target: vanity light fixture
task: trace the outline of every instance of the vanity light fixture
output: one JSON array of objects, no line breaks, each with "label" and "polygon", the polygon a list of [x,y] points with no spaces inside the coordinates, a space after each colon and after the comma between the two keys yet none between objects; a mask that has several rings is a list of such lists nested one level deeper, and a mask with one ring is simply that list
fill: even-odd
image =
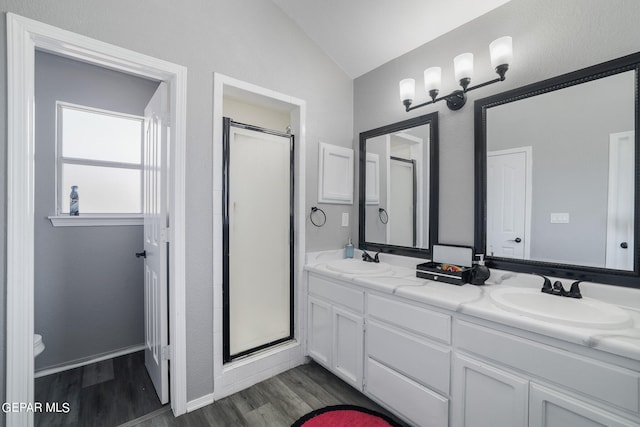
[{"label": "vanity light fixture", "polygon": [[454,68],[455,78],[462,88],[442,97],[437,98],[441,84],[441,67],[428,67],[424,72],[424,80],[425,88],[432,100],[412,107],[411,105],[415,97],[415,80],[410,78],[401,80],[399,84],[400,90],[400,96],[407,112],[445,99],[450,110],[459,110],[466,104],[466,92],[495,83],[505,80],[505,75],[513,58],[512,47],[512,39],[509,35],[495,40],[489,45],[492,66],[500,77],[474,86],[469,87],[473,73],[473,53],[464,53],[454,57]]}]

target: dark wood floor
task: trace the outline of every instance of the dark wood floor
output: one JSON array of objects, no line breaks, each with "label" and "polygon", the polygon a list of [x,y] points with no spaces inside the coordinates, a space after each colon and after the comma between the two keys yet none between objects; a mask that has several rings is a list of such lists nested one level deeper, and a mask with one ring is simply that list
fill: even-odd
[{"label": "dark wood floor", "polygon": [[111,427],[116,426],[162,408],[144,365],[144,351],[127,355],[35,379],[35,401],[40,402],[58,402],[61,409],[64,402],[68,402],[70,411],[68,413],[42,412],[35,412],[35,426]]},{"label": "dark wood floor", "polygon": [[251,387],[200,409],[175,418],[172,413],[169,404],[161,407],[144,366],[144,353],[140,352],[68,371],[36,379],[36,402],[69,402],[71,412],[67,414],[37,413],[35,426],[88,426],[153,427],[176,426],[184,427],[199,426],[215,426],[228,427],[251,426],[286,427],[308,412],[330,405],[345,404],[359,405],[389,415],[385,410],[356,390],[315,363],[303,365],[266,380]]},{"label": "dark wood floor", "polygon": [[300,366],[259,383],[249,388],[200,409],[175,418],[168,409],[148,419],[128,424],[127,427],[162,427],[175,426],[186,427],[215,426],[226,427],[247,426],[284,427],[289,426],[300,417],[316,409],[331,405],[344,404],[352,404],[372,409],[390,416],[391,415],[375,403],[315,363]]}]

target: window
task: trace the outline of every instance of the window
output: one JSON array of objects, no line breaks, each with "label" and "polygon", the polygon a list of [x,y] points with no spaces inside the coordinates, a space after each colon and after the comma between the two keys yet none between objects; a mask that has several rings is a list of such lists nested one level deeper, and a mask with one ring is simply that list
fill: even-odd
[{"label": "window", "polygon": [[87,214],[100,214],[104,215],[125,214],[142,214],[142,186],[143,172],[142,157],[144,118],[125,114],[58,102],[57,107],[57,169],[56,176],[58,185],[57,194],[57,215],[69,215],[69,196],[72,186],[78,186],[80,216]]}]

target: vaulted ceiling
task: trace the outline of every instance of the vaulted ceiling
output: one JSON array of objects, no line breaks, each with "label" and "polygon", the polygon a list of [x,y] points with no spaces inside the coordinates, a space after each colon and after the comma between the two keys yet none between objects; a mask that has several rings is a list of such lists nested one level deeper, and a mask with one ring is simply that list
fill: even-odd
[{"label": "vaulted ceiling", "polygon": [[511,0],[271,0],[278,6],[351,77],[355,78],[444,34]]}]

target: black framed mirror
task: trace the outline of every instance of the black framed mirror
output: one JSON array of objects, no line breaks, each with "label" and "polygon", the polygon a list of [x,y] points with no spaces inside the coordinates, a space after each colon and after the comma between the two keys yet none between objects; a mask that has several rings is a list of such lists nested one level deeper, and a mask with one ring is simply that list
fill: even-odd
[{"label": "black framed mirror", "polygon": [[438,215],[438,113],[428,114],[360,133],[359,182],[359,245],[360,249],[425,258],[429,257],[432,244],[437,241]]},{"label": "black framed mirror", "polygon": [[640,196],[639,82],[640,52],[607,62],[475,101],[475,252],[486,254],[487,266],[495,268],[640,288]]}]

